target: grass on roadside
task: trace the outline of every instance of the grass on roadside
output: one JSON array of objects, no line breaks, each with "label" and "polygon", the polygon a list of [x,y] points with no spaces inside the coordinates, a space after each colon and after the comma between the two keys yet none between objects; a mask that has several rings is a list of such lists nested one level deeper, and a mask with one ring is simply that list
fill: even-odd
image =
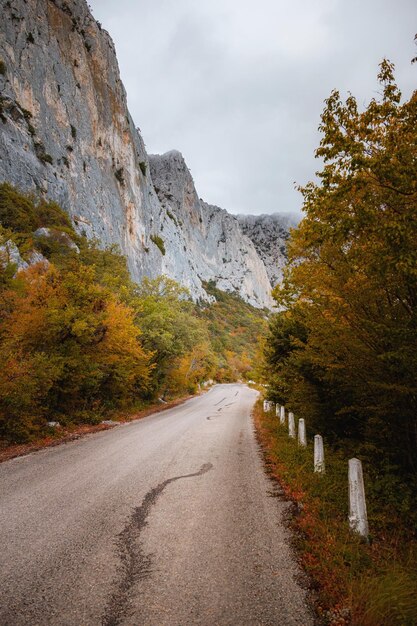
[{"label": "grass on roadside", "polygon": [[368,544],[350,532],[348,524],[348,488],[347,473],[348,461],[340,451],[336,452],[325,447],[326,473],[322,475],[313,472],[313,446],[310,439],[307,448],[299,448],[295,440],[288,438],[286,426],[281,426],[273,411],[264,414],[260,399],[255,406],[254,415],[259,439],[264,451],[268,468],[272,476],[279,481],[287,497],[297,503],[297,513],[291,521],[296,546],[303,566],[311,578],[317,612],[325,624],[336,626],[347,624],[354,626],[412,626],[417,624],[417,543],[414,519],[409,519],[403,510],[399,513],[385,501],[369,471],[364,467],[369,522],[372,535]]}]

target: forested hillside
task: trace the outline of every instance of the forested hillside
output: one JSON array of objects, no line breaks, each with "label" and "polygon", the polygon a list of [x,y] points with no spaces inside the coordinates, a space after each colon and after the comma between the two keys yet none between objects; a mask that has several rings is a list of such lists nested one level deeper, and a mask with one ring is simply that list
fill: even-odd
[{"label": "forested hillside", "polygon": [[209,306],[198,306],[190,300],[187,291],[172,280],[162,276],[154,280],[144,279],[139,286],[131,280],[124,257],[115,248],[101,249],[97,243],[76,234],[66,213],[55,203],[23,195],[7,183],[0,187],[0,348],[2,356],[0,371],[0,436],[5,442],[25,441],[44,432],[48,421],[58,421],[62,424],[96,422],[112,411],[124,409],[155,400],[159,396],[170,398],[196,391],[200,383],[208,379],[229,381],[249,375],[259,333],[265,328],[264,313],[243,302],[238,296],[226,295],[211,286],[220,302]]},{"label": "forested hillside", "polygon": [[209,306],[205,306],[199,310],[199,317],[206,321],[211,340],[212,347],[217,357],[218,366],[216,377],[225,382],[232,382],[239,379],[250,379],[259,375],[258,368],[260,355],[259,342],[260,338],[264,338],[267,333],[269,310],[260,310],[243,301],[237,294],[229,293],[219,290],[212,282],[203,284],[207,293],[215,297],[217,301]]}]

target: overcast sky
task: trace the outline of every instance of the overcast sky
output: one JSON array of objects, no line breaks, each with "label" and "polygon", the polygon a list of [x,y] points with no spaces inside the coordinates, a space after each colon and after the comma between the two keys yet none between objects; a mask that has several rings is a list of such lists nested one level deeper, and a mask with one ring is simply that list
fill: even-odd
[{"label": "overcast sky", "polygon": [[201,0],[89,0],[94,16],[110,34],[115,42],[122,79],[127,91],[129,108],[136,125],[140,127],[149,153],[162,153],[175,148],[182,152],[191,171],[199,194],[203,199],[235,213],[300,212],[302,197],[294,188],[294,182],[302,184],[312,179],[319,164],[313,157],[319,141],[318,127],[324,100],[335,87],[345,95],[349,89],[363,106],[378,92],[376,77],[380,60],[385,56],[395,63],[397,81],[407,98],[417,86],[417,66],[409,62],[417,53],[413,39],[417,29],[417,0]]}]

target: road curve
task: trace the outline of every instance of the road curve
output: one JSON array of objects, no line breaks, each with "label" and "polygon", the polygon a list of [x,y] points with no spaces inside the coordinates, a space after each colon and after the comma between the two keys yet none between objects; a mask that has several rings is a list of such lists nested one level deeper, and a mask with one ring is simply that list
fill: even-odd
[{"label": "road curve", "polygon": [[288,532],[281,521],[287,504],[274,495],[274,486],[265,475],[250,414],[257,393],[241,384],[217,385],[212,390],[173,409],[66,444],[14,459],[0,465],[0,626],[84,625],[89,626],[206,626],[293,625],[308,626],[314,622],[306,604],[305,593],[297,581],[300,574],[289,546]]}]

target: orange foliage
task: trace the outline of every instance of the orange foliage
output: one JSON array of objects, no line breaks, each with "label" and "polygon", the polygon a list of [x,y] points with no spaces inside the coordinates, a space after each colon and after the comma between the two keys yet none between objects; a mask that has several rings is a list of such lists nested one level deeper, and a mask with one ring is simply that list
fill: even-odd
[{"label": "orange foliage", "polygon": [[139,331],[135,324],[133,311],[116,300],[115,296],[94,281],[94,269],[78,264],[65,273],[55,267],[39,264],[24,272],[3,291],[0,303],[0,346],[3,357],[3,366],[0,370],[0,434],[16,441],[24,439],[45,419],[58,413],[61,419],[73,419],[77,416],[124,399],[135,392],[146,388],[149,374],[149,357],[140,344]]}]

